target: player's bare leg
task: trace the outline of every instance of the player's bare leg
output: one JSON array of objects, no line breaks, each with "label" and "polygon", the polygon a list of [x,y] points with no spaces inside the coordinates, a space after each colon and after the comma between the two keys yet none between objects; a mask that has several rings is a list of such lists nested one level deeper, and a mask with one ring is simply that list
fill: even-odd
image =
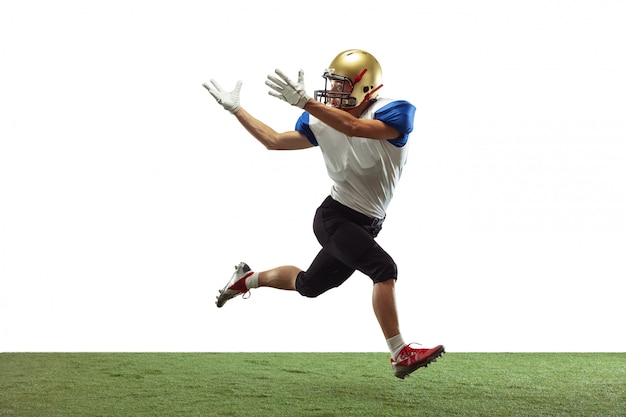
[{"label": "player's bare leg", "polygon": [[301,269],[294,266],[282,266],[259,273],[259,282],[258,280],[259,287],[269,287],[286,290],[296,290],[295,284],[297,276],[301,271]]},{"label": "player's bare leg", "polygon": [[375,283],[373,291],[372,300],[373,308],[378,321],[392,353],[391,364],[396,377],[403,379],[411,373],[421,367],[424,367],[433,362],[444,353],[444,347],[441,345],[429,349],[415,348],[409,344],[405,344],[400,332],[398,317],[395,300],[395,280],[391,279],[386,281]]},{"label": "player's bare leg", "polygon": [[387,339],[400,334],[399,324],[395,300],[395,279],[391,279],[386,281],[375,283],[374,286],[372,296],[372,303],[374,312],[385,337]]}]

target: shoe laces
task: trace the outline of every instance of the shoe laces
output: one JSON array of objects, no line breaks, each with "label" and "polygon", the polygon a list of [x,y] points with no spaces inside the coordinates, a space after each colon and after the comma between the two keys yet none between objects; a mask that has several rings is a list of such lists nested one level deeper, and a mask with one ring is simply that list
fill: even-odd
[{"label": "shoe laces", "polygon": [[404,360],[409,358],[417,349],[411,346],[414,346],[412,345],[423,346],[419,343],[415,342],[411,342],[411,343],[405,345],[398,353],[395,358],[391,358],[393,362],[400,362]]}]

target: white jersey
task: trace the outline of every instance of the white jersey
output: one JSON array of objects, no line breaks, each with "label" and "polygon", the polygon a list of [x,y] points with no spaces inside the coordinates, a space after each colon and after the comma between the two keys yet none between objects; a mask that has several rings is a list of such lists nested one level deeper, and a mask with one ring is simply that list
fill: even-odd
[{"label": "white jersey", "polygon": [[321,149],[329,176],[334,182],[331,191],[332,198],[344,205],[373,218],[383,219],[407,159],[409,134],[412,130],[415,109],[409,102],[378,99],[361,115],[361,119],[374,119],[382,121],[401,131],[402,137],[391,140],[380,140],[348,136],[330,127],[307,113],[302,115],[295,129],[305,134],[314,145],[318,145]]}]

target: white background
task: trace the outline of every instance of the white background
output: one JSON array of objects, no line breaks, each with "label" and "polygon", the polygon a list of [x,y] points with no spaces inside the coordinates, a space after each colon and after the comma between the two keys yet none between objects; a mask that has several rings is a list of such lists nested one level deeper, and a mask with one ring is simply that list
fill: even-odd
[{"label": "white background", "polygon": [[277,67],[294,76],[302,67],[309,92],[322,87],[321,73],[339,51],[358,47],[373,53],[384,67],[384,96],[409,100],[418,108],[409,161],[379,240],[399,264],[398,299],[402,330],[407,341],[445,344],[448,351],[625,351],[623,283],[626,273],[626,5],[621,1],[285,1],[114,1],[3,1],[0,14],[0,351],[386,351],[386,346],[371,309],[371,282],[358,272],[345,285],[314,300],[270,289],[257,289],[248,300],[235,299],[217,310],[213,298],[242,259],[258,271],[287,263],[306,268],[319,248],[311,229],[312,214],[331,188],[318,150],[270,152],[257,143],[200,85],[213,77],[229,89],[242,78],[242,105],[277,130],[291,130],[300,111],[267,95],[264,78]]}]

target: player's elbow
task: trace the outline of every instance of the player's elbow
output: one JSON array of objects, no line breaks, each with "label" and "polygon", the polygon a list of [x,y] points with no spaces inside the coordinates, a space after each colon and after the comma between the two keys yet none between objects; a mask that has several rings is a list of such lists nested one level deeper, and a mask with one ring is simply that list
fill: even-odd
[{"label": "player's elbow", "polygon": [[256,138],[266,149],[271,150],[275,150],[279,148],[279,139],[277,134],[273,133],[266,133],[262,134],[253,134]]},{"label": "player's elbow", "polygon": [[278,140],[275,139],[271,140],[272,139],[265,141],[264,144],[267,150],[280,150],[282,149]]}]

